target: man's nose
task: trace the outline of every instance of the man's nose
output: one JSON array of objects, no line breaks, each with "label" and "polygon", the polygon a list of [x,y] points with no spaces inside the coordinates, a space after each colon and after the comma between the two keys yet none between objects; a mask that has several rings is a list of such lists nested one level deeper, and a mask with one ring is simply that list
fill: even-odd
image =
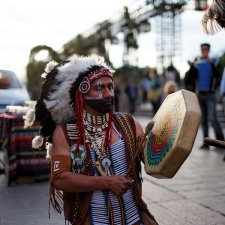
[{"label": "man's nose", "polygon": [[103,93],[104,98],[111,97],[115,96],[114,95],[114,93],[113,89],[105,88],[104,91],[104,95]]}]

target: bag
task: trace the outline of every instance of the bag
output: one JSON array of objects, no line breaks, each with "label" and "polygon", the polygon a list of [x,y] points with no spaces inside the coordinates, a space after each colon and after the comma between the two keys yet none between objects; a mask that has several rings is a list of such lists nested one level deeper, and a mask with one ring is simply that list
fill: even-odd
[{"label": "bag", "polygon": [[147,95],[148,93],[148,99],[153,102],[155,102],[159,101],[159,100],[161,96],[161,92],[162,91],[158,90],[149,89]]}]

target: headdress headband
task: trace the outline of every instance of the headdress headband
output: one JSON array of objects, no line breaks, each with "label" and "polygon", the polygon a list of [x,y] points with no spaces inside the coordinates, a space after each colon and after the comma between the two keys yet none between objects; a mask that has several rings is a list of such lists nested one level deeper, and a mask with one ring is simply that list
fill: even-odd
[{"label": "headdress headband", "polygon": [[[76,56],[73,60],[66,63],[62,65],[56,65],[55,67],[48,65],[46,67],[49,72],[49,68],[54,69],[48,73],[46,77],[46,81],[51,80],[51,73],[56,69],[56,74],[54,77],[54,81],[48,91],[48,96],[43,99],[44,104],[45,104],[47,109],[51,114],[53,120],[57,123],[61,123],[66,121],[74,116],[74,110],[71,104],[71,97],[69,92],[71,88],[76,82],[81,83],[84,82],[83,84],[79,84],[77,88],[82,92],[80,93],[85,93],[89,88],[91,82],[98,77],[104,76],[108,76],[112,77],[112,70],[105,62],[103,57],[97,56],[80,57]],[[82,78],[84,73],[90,71],[86,77],[89,77],[86,79]],[[99,69],[91,71],[91,68],[95,67]],[[85,83],[84,81],[89,81]],[[52,62],[49,63],[52,64]]]},{"label": "headdress headband", "polygon": [[92,72],[80,83],[79,88],[79,89],[82,94],[86,94],[90,89],[90,85],[93,81],[102,77],[111,77],[109,78],[113,79],[112,73],[107,69],[103,68],[100,69]]}]

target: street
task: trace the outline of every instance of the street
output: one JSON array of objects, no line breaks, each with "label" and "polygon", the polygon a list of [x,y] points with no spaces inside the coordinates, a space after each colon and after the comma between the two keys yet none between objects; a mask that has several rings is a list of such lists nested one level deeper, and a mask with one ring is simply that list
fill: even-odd
[{"label": "street", "polygon": [[[225,163],[222,158],[225,154],[225,150],[216,150],[212,147],[208,150],[199,150],[202,139],[202,132],[199,130],[193,149],[190,155],[184,163],[173,179],[157,179],[148,175],[143,172],[143,197],[147,203],[151,212],[155,217],[159,225],[225,225]],[[4,174],[0,176],[0,225],[61,225],[65,223],[63,216],[56,214],[51,207],[51,219],[48,218],[48,181],[37,182],[30,184],[18,184],[7,187]],[[136,117],[144,127],[148,120],[144,117]],[[213,133],[211,129],[210,131],[213,137]]]}]

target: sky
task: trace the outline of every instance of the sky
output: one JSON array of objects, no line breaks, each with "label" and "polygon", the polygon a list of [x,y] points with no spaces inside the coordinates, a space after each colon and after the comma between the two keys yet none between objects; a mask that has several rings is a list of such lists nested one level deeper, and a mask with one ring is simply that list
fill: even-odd
[{"label": "sky", "polygon": [[[25,80],[26,68],[29,58],[30,50],[37,45],[47,45],[51,47],[56,51],[60,51],[62,45],[74,38],[77,34],[82,33],[88,30],[97,23],[114,16],[126,5],[130,5],[134,0],[81,0],[67,0],[63,1],[49,0],[9,0],[5,1],[0,1],[0,69],[9,69],[15,71],[19,78],[24,81]],[[224,41],[225,33],[221,32],[214,36],[206,36],[201,30],[201,22],[202,12],[196,12],[190,6],[182,15],[182,60],[179,66],[182,73],[187,69],[187,60],[191,60],[197,55],[199,55],[199,45],[203,42],[209,42],[212,46],[212,55],[221,55],[225,49],[225,43]],[[141,35],[138,40],[140,46],[137,54],[140,66],[155,66],[156,61],[155,42],[156,35],[153,29],[152,32]],[[121,66],[123,50],[119,44],[111,48],[110,52],[111,60],[116,67]]]}]

